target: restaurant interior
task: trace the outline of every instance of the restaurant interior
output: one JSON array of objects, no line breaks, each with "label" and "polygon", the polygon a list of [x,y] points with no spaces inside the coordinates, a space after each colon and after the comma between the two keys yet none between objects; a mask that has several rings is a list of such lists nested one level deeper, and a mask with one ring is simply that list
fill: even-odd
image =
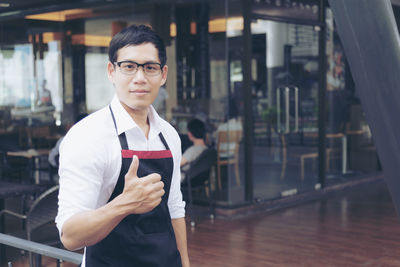
[{"label": "restaurant interior", "polygon": [[[82,114],[90,114],[108,104],[115,92],[106,74],[108,44],[114,34],[130,24],[147,24],[158,32],[166,44],[169,73],[167,82],[153,105],[161,116],[175,127],[182,138],[182,152],[191,145],[187,135],[187,122],[194,118],[202,120],[206,126],[207,135],[206,144],[215,151],[201,171],[193,169],[193,188],[187,190],[192,191],[190,202],[199,216],[226,217],[231,218],[290,201],[295,205],[301,196],[310,196],[330,186],[356,183],[380,173],[381,168],[371,134],[339,39],[328,3],[323,0],[287,0],[161,1],[126,1],[120,0],[71,1],[45,0],[39,1],[17,0],[3,6],[0,2],[0,165],[1,183],[18,184],[26,188],[10,188],[1,202],[0,208],[11,209],[22,206],[25,215],[43,192],[52,200],[58,183],[57,160],[55,165],[48,161],[50,152]],[[6,230],[13,231],[24,223],[17,219],[6,218],[12,227]]]}]

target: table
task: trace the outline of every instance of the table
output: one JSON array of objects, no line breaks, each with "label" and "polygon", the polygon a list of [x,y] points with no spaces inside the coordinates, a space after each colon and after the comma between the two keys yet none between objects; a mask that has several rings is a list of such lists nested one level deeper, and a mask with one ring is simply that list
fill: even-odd
[{"label": "table", "polygon": [[363,130],[347,130],[345,134],[343,135],[342,140],[342,152],[343,156],[342,163],[342,174],[346,174],[348,170],[347,169],[347,144],[348,142],[347,137],[351,135],[361,135],[365,133],[365,131]]},{"label": "table", "polygon": [[[326,134],[326,138],[329,139],[341,139],[342,147],[341,145],[341,150],[342,168],[341,172],[344,176],[348,171],[348,161],[347,156],[348,136],[353,135],[360,135],[364,133],[366,131],[362,130],[346,130],[345,133],[330,133]],[[301,180],[304,180],[304,163],[305,159],[314,159],[318,157],[318,152],[314,152],[312,153],[302,154],[300,158],[301,174]],[[329,169],[330,153],[331,153],[335,150],[334,149],[328,148],[326,149],[327,155],[327,164],[326,162],[327,169]],[[314,136],[317,136],[317,133],[312,132],[314,133],[310,133]],[[309,133],[305,133],[309,135],[311,134]]]},{"label": "table", "polygon": [[340,133],[330,134],[326,134],[327,138],[340,138],[342,142],[342,150],[341,148],[342,154],[342,173],[343,175],[347,173],[348,171],[348,166],[347,168],[348,163],[347,156],[348,137],[348,136],[353,135],[360,135],[364,133],[366,131],[362,130],[346,130],[345,133]]},{"label": "table", "polygon": [[35,183],[35,184],[39,184],[40,180],[39,172],[40,166],[40,158],[44,156],[46,156],[46,161],[48,155],[50,151],[50,149],[28,149],[30,150],[16,151],[9,151],[7,152],[7,156],[28,158],[29,162],[29,166],[28,167],[32,175],[30,176],[34,179]]}]

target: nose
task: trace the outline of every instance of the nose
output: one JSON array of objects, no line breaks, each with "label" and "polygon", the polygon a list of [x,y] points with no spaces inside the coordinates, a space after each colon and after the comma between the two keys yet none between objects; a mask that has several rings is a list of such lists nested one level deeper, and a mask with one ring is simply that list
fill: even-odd
[{"label": "nose", "polygon": [[137,72],[133,75],[133,80],[136,81],[136,82],[145,80],[145,78],[144,67],[142,66],[138,66]]}]

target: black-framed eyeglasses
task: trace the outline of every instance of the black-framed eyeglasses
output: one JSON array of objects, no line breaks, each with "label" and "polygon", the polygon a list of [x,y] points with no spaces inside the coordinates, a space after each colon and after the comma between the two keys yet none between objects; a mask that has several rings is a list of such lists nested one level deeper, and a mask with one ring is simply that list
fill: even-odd
[{"label": "black-framed eyeglasses", "polygon": [[136,74],[140,66],[141,68],[142,66],[145,75],[150,76],[155,76],[160,74],[162,70],[162,65],[159,63],[152,62],[141,64],[138,63],[133,61],[121,61],[119,62],[114,62],[120,69],[121,73],[128,75],[132,75]]}]

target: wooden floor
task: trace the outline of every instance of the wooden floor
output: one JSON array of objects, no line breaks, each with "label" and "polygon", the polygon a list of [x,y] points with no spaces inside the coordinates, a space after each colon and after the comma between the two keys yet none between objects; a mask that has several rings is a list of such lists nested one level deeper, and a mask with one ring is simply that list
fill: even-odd
[{"label": "wooden floor", "polygon": [[344,194],[339,194],[320,201],[314,202],[268,214],[263,214],[232,221],[200,221],[193,231],[188,228],[188,243],[192,267],[209,266],[217,267],[293,266],[400,266],[400,222],[396,214],[385,184],[381,182],[359,187]]},{"label": "wooden floor", "polygon": [[[194,229],[188,228],[188,244],[192,267],[242,267],[275,266],[400,266],[400,222],[395,211],[385,184],[381,182],[376,182],[371,184],[360,186],[353,190],[335,194],[325,199],[282,210],[267,214],[260,214],[245,218],[230,221],[220,220],[211,221],[207,219],[200,220]],[[50,263],[43,266],[55,266]],[[73,266],[65,263],[64,267]],[[12,266],[27,266],[16,264]]]}]

